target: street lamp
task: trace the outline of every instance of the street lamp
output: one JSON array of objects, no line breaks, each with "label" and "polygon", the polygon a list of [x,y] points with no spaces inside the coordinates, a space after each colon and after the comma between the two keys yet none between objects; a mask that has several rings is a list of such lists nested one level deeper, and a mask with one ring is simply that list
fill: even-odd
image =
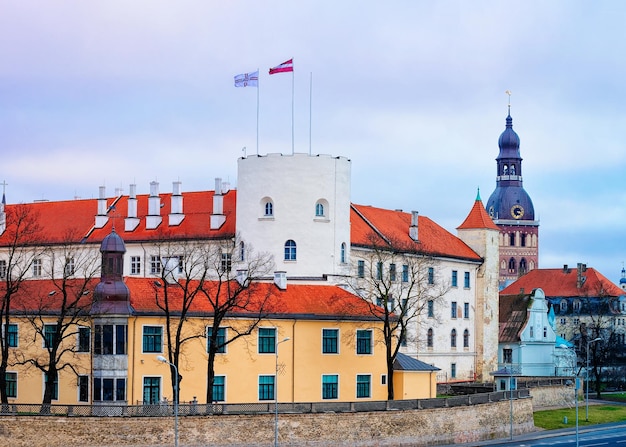
[{"label": "street lamp", "polygon": [[590,345],[595,342],[602,341],[602,337],[598,337],[592,340],[588,341],[587,340],[586,363],[586,384],[585,388],[586,398],[586,420],[588,423],[588,417],[589,399],[588,394],[589,396],[589,353]]},{"label": "street lamp", "polygon": [[178,387],[178,377],[179,379],[178,369],[174,363],[170,363],[164,356],[160,355],[155,358],[161,362],[169,365],[174,368],[176,377],[175,376],[174,389],[174,404],[175,426],[175,447],[178,447]]},{"label": "street lamp", "polygon": [[[513,350],[519,350],[527,345],[522,343],[518,347],[510,348],[511,352],[511,359],[509,377],[509,383],[510,417],[510,440],[514,439],[513,438],[513,385],[514,381],[513,370]],[[521,355],[520,353],[518,356],[518,364],[522,364],[519,358]],[[514,387],[517,389],[517,386]]]},{"label": "street lamp", "polygon": [[275,382],[274,386],[275,400],[275,414],[274,435],[274,446],[277,447],[278,445],[278,385],[278,345],[291,339],[287,337],[282,340],[275,343],[275,379],[274,377]]}]

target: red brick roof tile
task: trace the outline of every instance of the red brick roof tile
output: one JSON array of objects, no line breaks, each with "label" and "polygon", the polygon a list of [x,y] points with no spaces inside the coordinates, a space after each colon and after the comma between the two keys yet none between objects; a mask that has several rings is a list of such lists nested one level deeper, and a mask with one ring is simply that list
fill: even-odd
[{"label": "red brick roof tile", "polygon": [[411,222],[411,214],[403,212],[353,204],[351,208],[351,244],[365,247],[390,241],[403,247],[425,254],[465,259],[475,261],[481,261],[481,257],[459,238],[453,235],[430,219],[422,215],[418,215],[418,241],[414,241],[409,235],[409,229]]},{"label": "red brick roof tile", "polygon": [[603,275],[593,268],[587,268],[581,275],[586,278],[582,285],[578,288],[578,273],[577,268],[570,268],[566,270],[563,268],[556,268],[554,269],[535,269],[530,271],[508,286],[500,292],[500,296],[507,295],[516,295],[522,293],[531,293],[534,288],[541,288],[544,292],[546,297],[597,297],[602,296],[609,297],[616,297],[624,295],[622,289],[613,283]]},{"label": "red brick roof tile", "polygon": [[481,200],[477,199],[474,204],[468,215],[464,221],[457,229],[492,229],[499,230],[499,229],[492,220],[487,213],[483,204]]}]

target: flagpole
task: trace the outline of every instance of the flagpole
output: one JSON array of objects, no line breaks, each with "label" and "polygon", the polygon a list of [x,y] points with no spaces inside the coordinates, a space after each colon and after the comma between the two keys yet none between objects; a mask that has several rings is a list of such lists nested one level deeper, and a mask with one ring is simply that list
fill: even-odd
[{"label": "flagpole", "polygon": [[309,154],[311,157],[312,151],[312,72],[310,72],[310,112],[309,133]]},{"label": "flagpole", "polygon": [[293,155],[295,151],[294,136],[294,99],[295,81],[295,77],[293,69],[292,71],[292,114],[291,118],[292,136],[292,155]]},{"label": "flagpole", "polygon": [[[256,151],[257,157],[259,154],[259,100],[260,92],[259,94],[260,87],[260,83],[261,82],[257,81],[257,110],[256,117],[257,121],[256,126]],[[257,73],[260,73],[259,68],[257,68]]]}]

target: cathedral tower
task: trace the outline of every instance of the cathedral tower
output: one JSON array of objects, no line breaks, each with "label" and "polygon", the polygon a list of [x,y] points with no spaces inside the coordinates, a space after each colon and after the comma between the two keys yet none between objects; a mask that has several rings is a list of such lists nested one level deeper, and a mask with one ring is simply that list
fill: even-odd
[{"label": "cathedral tower", "polygon": [[496,187],[487,202],[486,209],[489,215],[500,230],[499,241],[499,287],[502,289],[528,271],[538,268],[538,257],[539,221],[535,219],[534,207],[529,195],[523,188],[522,175],[522,159],[520,153],[520,138],[513,129],[509,106],[509,113],[506,119],[506,128],[499,138],[499,154],[496,159],[497,165]]}]

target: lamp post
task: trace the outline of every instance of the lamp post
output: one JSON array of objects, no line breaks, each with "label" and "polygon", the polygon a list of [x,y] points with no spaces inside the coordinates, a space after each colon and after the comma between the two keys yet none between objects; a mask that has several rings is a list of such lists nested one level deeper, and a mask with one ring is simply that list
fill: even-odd
[{"label": "lamp post", "polygon": [[[510,411],[510,440],[514,439],[513,438],[513,385],[514,381],[513,372],[513,350],[519,350],[527,345],[522,343],[518,346],[514,348],[511,348],[511,357],[509,381],[509,389]],[[521,353],[518,357],[518,364],[522,364],[519,358],[521,355]],[[517,386],[514,387],[517,389]]]},{"label": "lamp post", "polygon": [[589,397],[589,350],[591,344],[602,340],[601,336],[589,341],[587,341],[586,362],[586,383],[585,390],[586,398],[585,396],[586,404],[586,420],[588,423],[588,419]]},{"label": "lamp post", "polygon": [[170,362],[163,356],[157,356],[157,360],[161,362],[169,365],[174,368],[176,377],[175,376],[174,389],[174,404],[175,426],[175,447],[178,447],[178,387],[178,377],[179,379],[178,369],[176,365]]},{"label": "lamp post", "polygon": [[282,340],[275,343],[275,382],[274,386],[275,400],[275,411],[274,432],[274,446],[277,447],[278,445],[278,385],[278,345],[291,339],[287,337]]}]

